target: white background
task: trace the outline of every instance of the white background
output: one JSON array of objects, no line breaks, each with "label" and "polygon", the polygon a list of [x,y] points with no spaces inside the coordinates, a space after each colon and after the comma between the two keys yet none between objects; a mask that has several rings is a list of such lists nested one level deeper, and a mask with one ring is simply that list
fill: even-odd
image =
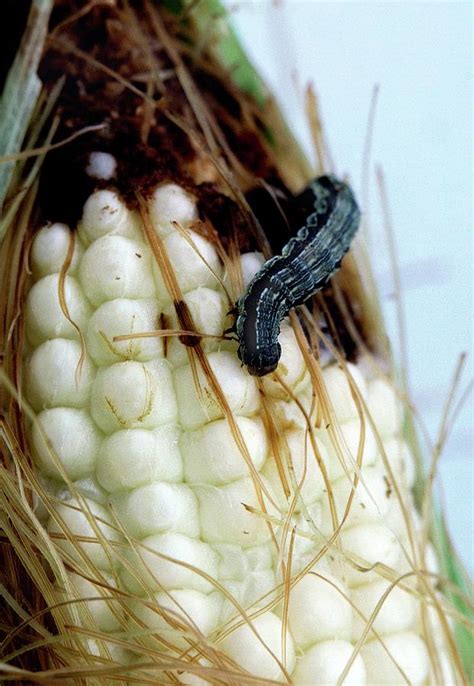
[{"label": "white background", "polygon": [[[397,353],[397,331],[389,257],[373,170],[375,163],[382,163],[385,174],[401,274],[408,335],[408,355],[412,397],[434,441],[459,355],[468,352],[461,391],[472,381],[473,302],[472,123],[472,8],[470,2],[349,2],[309,0],[241,0],[226,3],[233,16],[233,21],[247,52],[280,101],[287,118],[310,156],[312,150],[304,111],[303,88],[311,81],[315,87],[337,173],[348,173],[357,192],[361,192],[364,144],[372,92],[376,83],[380,88],[375,123],[370,174],[370,201],[364,212],[370,216],[373,267],[379,284],[392,345]],[[463,559],[473,569],[474,561],[472,534],[474,481],[472,426],[473,408],[472,393],[454,423],[450,422],[450,434],[442,455],[436,490],[445,504],[451,532]]]}]

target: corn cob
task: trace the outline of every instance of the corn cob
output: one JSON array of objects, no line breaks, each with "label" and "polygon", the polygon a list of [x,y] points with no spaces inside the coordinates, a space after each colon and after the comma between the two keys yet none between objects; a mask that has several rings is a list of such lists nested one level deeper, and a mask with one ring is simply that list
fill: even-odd
[{"label": "corn cob", "polygon": [[[192,182],[177,183],[172,172],[131,205],[119,191],[120,160],[98,148],[89,154],[86,171],[100,186],[86,198],[78,224],[66,225],[60,215],[34,232],[28,255],[31,278],[22,312],[24,331],[22,393],[30,412],[26,434],[33,461],[34,515],[47,535],[48,559],[54,580],[47,600],[60,637],[53,666],[69,661],[90,666],[90,683],[105,683],[110,669],[127,683],[286,683],[303,686],[345,683],[349,685],[461,683],[445,608],[429,574],[437,575],[436,559],[413,504],[414,458],[403,436],[404,408],[393,381],[367,349],[347,362],[338,344],[310,319],[318,344],[309,346],[296,315],[284,321],[279,339],[283,352],[276,373],[259,380],[249,375],[237,357],[237,343],[223,334],[233,322],[229,310],[264,260],[259,251],[226,252],[216,235],[226,227],[201,220],[198,203],[202,179],[219,184],[197,153],[192,163]],[[76,626],[75,639],[67,638],[65,625]]]},{"label": "corn cob", "polygon": [[[170,311],[170,297],[140,231],[139,221],[114,192],[98,191],[87,200],[63,291],[69,320],[60,301],[59,279],[72,235],[65,225],[44,226],[34,238],[30,263],[36,279],[25,303],[26,335],[31,347],[25,366],[25,396],[37,414],[31,429],[31,443],[36,465],[60,501],[45,524],[72,567],[74,592],[92,596],[99,589],[79,575],[82,554],[107,577],[119,566],[119,585],[136,596],[129,607],[132,625],[153,629],[178,649],[240,617],[225,591],[247,612],[267,606],[283,582],[291,544],[291,575],[307,572],[289,593],[285,633],[281,601],[251,621],[267,646],[258,643],[249,624],[244,623],[221,642],[223,652],[254,676],[281,680],[286,672],[296,684],[335,683],[376,604],[391,587],[390,581],[364,567],[381,561],[397,574],[409,573],[410,565],[403,555],[408,543],[403,513],[390,481],[394,478],[407,505],[414,476],[413,459],[401,436],[401,406],[389,384],[380,378],[369,379],[358,365],[327,364],[320,374],[342,442],[338,446],[327,428],[317,428],[311,382],[299,344],[289,324],[285,324],[280,338],[282,358],[278,371],[286,390],[272,377],[263,380],[264,404],[256,382],[239,363],[233,345],[205,337],[201,345],[233,416],[230,422],[203,374],[194,382],[192,358],[177,337],[169,341],[166,355],[162,338],[139,336],[156,330],[161,313]],[[214,247],[189,228],[198,216],[191,196],[174,184],[162,184],[153,195],[149,209],[156,235],[163,241],[191,316],[201,333],[219,336],[226,326],[226,299],[221,283],[223,271]],[[395,585],[372,626],[379,636],[390,635],[391,654],[412,683],[423,683],[428,674],[428,653],[417,631],[418,603],[414,595]],[[372,637],[357,656],[347,678],[349,683],[399,683],[401,677],[377,640]],[[342,549],[364,561],[362,568],[346,563],[343,552],[313,564],[324,540],[334,533],[330,502],[340,523],[357,473],[360,479],[340,537]],[[91,607],[95,624],[103,631],[120,629],[122,613],[105,602]],[[62,539],[65,526],[77,539],[97,538],[84,509],[100,520],[101,542],[78,545]],[[278,455],[272,454],[263,417],[263,403],[279,428]],[[360,415],[345,374],[351,377],[378,433]],[[145,547],[125,552],[120,563],[115,546],[129,534]],[[66,477],[74,484],[78,497],[63,489]],[[256,491],[256,483],[265,503],[266,521]],[[184,624],[179,636],[173,627],[173,619]],[[81,360],[80,331],[84,335],[85,353]],[[308,420],[315,437],[313,446],[308,434]]]}]

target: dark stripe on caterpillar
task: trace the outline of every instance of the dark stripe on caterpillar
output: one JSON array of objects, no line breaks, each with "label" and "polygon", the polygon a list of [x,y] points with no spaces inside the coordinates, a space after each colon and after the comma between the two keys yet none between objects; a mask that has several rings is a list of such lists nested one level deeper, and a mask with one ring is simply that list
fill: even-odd
[{"label": "dark stripe on caterpillar", "polygon": [[302,303],[322,288],[339,267],[343,257],[349,249],[360,222],[360,212],[350,186],[332,176],[317,177],[299,197],[305,201],[311,200],[312,209],[303,226],[278,255],[266,261],[250,283],[245,293],[238,301],[235,328],[239,341],[238,356],[252,375],[263,376],[275,370],[281,354],[281,348],[278,342],[281,321],[291,308]]}]

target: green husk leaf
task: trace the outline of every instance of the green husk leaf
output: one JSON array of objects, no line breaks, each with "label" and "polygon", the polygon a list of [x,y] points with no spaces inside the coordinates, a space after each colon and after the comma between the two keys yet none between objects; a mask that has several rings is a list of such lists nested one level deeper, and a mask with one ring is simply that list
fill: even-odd
[{"label": "green husk leaf", "polygon": [[[33,0],[26,29],[14,61],[8,75],[0,103],[0,156],[16,153],[20,150],[40,94],[41,88],[41,82],[37,74],[38,65],[43,51],[53,0]],[[15,162],[10,161],[0,165],[0,211],[3,205],[15,168]]]},{"label": "green husk leaf", "polygon": [[[473,584],[465,567],[454,547],[449,534],[444,514],[439,510],[435,513],[432,531],[432,536],[439,558],[441,575],[449,580],[455,588],[459,589],[459,594],[449,589],[445,590],[445,594],[452,604],[468,621],[472,627],[474,623],[474,612],[472,608],[463,598],[473,598]],[[474,639],[472,630],[457,622],[455,630],[455,637],[458,648],[466,673],[473,683],[474,675]]]},{"label": "green husk leaf", "polygon": [[165,0],[163,5],[172,13],[178,16],[182,15],[185,22],[188,12],[195,25],[195,29],[200,38],[206,41],[206,48],[230,75],[235,85],[242,91],[252,97],[258,106],[263,107],[269,95],[266,85],[249,60],[244,52],[236,34],[228,20],[228,13],[219,0],[201,0],[197,3],[190,0]]}]

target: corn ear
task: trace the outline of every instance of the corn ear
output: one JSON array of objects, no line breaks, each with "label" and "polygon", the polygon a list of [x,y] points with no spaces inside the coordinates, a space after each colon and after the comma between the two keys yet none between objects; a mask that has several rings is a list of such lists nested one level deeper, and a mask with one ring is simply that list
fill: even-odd
[{"label": "corn ear", "polygon": [[[236,342],[223,334],[233,322],[229,311],[263,261],[272,221],[252,201],[258,175],[287,197],[309,179],[309,167],[298,150],[289,148],[290,137],[273,104],[267,105],[265,88],[237,50],[235,35],[222,33],[222,16],[212,32],[216,3],[198,3],[196,9],[144,2],[142,15],[125,2],[114,8],[89,8],[87,17],[118,50],[117,37],[127,36],[135,81],[112,58],[104,87],[132,93],[135,150],[121,151],[125,135],[113,118],[80,147],[65,147],[58,158],[50,151],[43,170],[37,169],[16,212],[10,215],[1,251],[8,296],[3,305],[5,375],[2,485],[6,607],[4,672],[27,682],[37,678],[77,683],[290,684],[442,684],[467,682],[450,626],[454,619],[463,627],[463,614],[440,593],[439,563],[413,499],[417,463],[403,433],[408,405],[387,362],[377,303],[364,289],[363,248],[357,246],[324,296],[284,321],[279,339],[283,353],[276,373],[257,381],[239,364]],[[72,16],[65,35],[52,31],[60,46],[43,61],[44,78],[57,69],[58,54],[85,61],[84,92],[104,75],[99,58],[89,63],[76,43],[84,17]],[[76,217],[60,197],[54,210],[48,172],[58,179],[58,159],[69,161],[65,176],[81,162],[85,187],[70,197],[81,207]],[[238,88],[225,82],[230,55],[239,55]],[[55,110],[72,112],[67,80]],[[6,198],[10,207],[21,187],[21,176]],[[252,155],[240,147],[249,137],[256,150]],[[209,30],[216,39],[200,55]],[[41,102],[32,128],[41,120]]]}]

